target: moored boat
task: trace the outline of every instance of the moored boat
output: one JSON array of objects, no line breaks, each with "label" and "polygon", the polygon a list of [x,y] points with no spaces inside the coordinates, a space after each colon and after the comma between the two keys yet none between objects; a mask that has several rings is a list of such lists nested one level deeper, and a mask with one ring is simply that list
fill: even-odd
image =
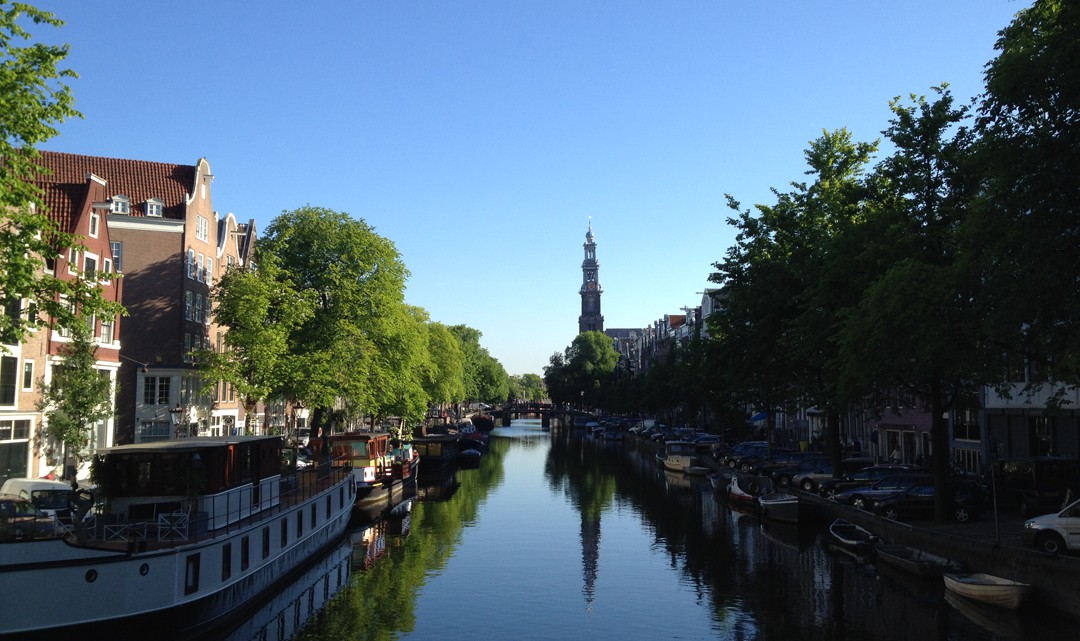
[{"label": "moored boat", "polygon": [[874,552],[879,562],[898,568],[921,577],[935,577],[940,576],[945,572],[963,572],[963,564],[931,553],[904,545],[879,542],[874,545]]},{"label": "moored boat", "polygon": [[828,528],[834,542],[843,549],[862,554],[869,552],[872,544],[879,541],[878,537],[860,526],[838,517]]},{"label": "moored boat", "polygon": [[781,491],[771,491],[757,497],[757,502],[762,516],[767,519],[789,523],[797,523],[799,519],[800,507],[800,500],[797,495]]},{"label": "moored boat", "polygon": [[774,490],[772,482],[768,477],[748,475],[733,475],[729,481],[727,495],[731,501],[744,505],[757,507],[757,498]]},{"label": "moored boat", "polygon": [[658,452],[658,458],[666,469],[681,472],[686,472],[689,468],[694,467],[699,465],[700,460],[694,444],[686,441],[669,441],[664,444],[664,448],[662,454]]},{"label": "moored boat", "polygon": [[418,457],[420,468],[416,476],[420,478],[437,478],[451,474],[456,465],[460,447],[457,436],[448,434],[432,434],[434,435],[413,437],[411,444]]},{"label": "moored boat", "polygon": [[[350,461],[355,489],[355,498],[356,506],[361,509],[386,503],[390,494],[394,491],[394,485],[401,485],[401,480],[394,480],[392,470],[393,458],[389,432],[347,432],[339,434],[334,434],[329,437],[331,455],[339,459],[346,459]],[[316,449],[320,445],[316,438]]]},{"label": "moored boat", "polygon": [[[320,469],[282,474],[280,437],[274,436],[190,438],[99,449],[92,467],[100,509],[84,518],[89,499],[81,504],[71,534],[0,544],[0,584],[7,586],[0,635],[57,637],[85,632],[84,625],[93,624],[94,634],[135,630],[167,618],[180,636],[195,636],[217,628],[307,563],[317,553],[342,540],[353,504],[353,487],[346,461],[336,461]],[[63,586],[63,598],[57,597],[57,586]]]},{"label": "moored boat", "polygon": [[947,589],[959,595],[984,603],[1013,610],[1018,609],[1033,590],[1031,585],[983,573],[964,574],[944,573],[943,578]]}]

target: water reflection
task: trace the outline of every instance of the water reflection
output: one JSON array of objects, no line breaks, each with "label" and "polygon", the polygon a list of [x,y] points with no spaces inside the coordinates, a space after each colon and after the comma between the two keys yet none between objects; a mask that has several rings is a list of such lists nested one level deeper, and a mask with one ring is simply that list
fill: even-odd
[{"label": "water reflection", "polygon": [[1073,638],[1073,625],[1042,612],[986,613],[947,600],[941,582],[922,581],[854,561],[829,549],[820,523],[774,524],[716,501],[712,488],[703,478],[665,473],[648,449],[587,439],[568,430],[541,431],[538,420],[496,430],[480,466],[416,489],[416,502],[352,532],[344,549],[353,571],[342,576],[343,588],[325,605],[321,586],[335,586],[342,551],[328,557],[325,571],[297,583],[308,586],[285,600],[281,612],[240,638],[285,639],[300,611],[314,616],[293,639],[464,639],[479,636],[532,640],[582,637],[627,641],[661,638],[862,640],[907,639],[970,641],[992,638]]}]

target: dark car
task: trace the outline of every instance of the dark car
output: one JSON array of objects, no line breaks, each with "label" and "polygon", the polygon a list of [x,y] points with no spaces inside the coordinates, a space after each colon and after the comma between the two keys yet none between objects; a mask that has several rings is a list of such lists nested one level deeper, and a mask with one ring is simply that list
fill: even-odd
[{"label": "dark car", "polygon": [[818,491],[820,495],[834,501],[839,493],[863,487],[867,487],[888,476],[906,472],[917,472],[921,469],[916,465],[899,464],[884,464],[872,466],[846,474],[839,478],[831,478],[820,481],[818,485]]},{"label": "dark car", "polygon": [[[791,483],[807,492],[815,492],[820,482],[835,476],[831,460],[826,460],[824,463],[813,469],[802,472],[792,477]],[[840,475],[851,473],[870,466],[874,464],[874,459],[866,457],[853,457],[841,460]]]},{"label": "dark car", "polygon": [[996,490],[996,497],[1000,505],[1017,509],[1025,517],[1059,510],[1067,503],[1077,498],[1080,491],[1080,460],[1067,458],[1043,456],[1004,459],[993,462],[984,475],[984,482]]},{"label": "dark car", "polygon": [[774,452],[773,458],[760,461],[755,464],[751,467],[750,472],[759,475],[772,477],[772,473],[783,468],[790,467],[804,460],[813,458],[818,459],[823,458],[821,452],[813,451],[782,451],[778,453]]},{"label": "dark car", "polygon": [[770,477],[778,484],[785,487],[791,485],[792,479],[797,475],[810,470],[813,470],[823,465],[828,463],[828,459],[822,453],[817,453],[818,455],[803,459],[793,465],[776,469],[770,473]]},{"label": "dark car", "polygon": [[[921,482],[903,491],[874,500],[872,509],[875,513],[891,520],[922,519],[933,519],[935,512],[935,485],[931,482]],[[951,514],[954,520],[963,523],[977,517],[986,509],[986,497],[982,489],[973,483],[956,484],[951,487],[952,497]]]},{"label": "dark car", "polygon": [[15,495],[0,494],[0,541],[56,537],[60,532],[57,522],[54,518],[43,513],[29,500]]},{"label": "dark car", "polygon": [[743,441],[732,447],[723,457],[720,462],[730,466],[735,467],[735,461],[740,457],[748,455],[752,452],[761,450],[767,448],[768,444],[766,441]]},{"label": "dark car", "polygon": [[772,447],[771,454],[768,447],[759,449],[753,450],[747,454],[738,458],[734,467],[744,472],[753,472],[757,466],[764,464],[770,461],[773,456],[790,452],[787,448]]},{"label": "dark car", "polygon": [[892,496],[908,489],[918,484],[927,483],[932,483],[932,476],[924,473],[902,473],[884,477],[868,486],[855,488],[837,493],[834,498],[836,502],[849,505],[862,510],[870,510],[876,500]]}]

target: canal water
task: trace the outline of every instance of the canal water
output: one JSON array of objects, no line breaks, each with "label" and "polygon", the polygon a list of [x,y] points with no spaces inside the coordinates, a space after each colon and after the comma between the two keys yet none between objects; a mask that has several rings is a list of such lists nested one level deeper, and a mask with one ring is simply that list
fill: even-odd
[{"label": "canal water", "polygon": [[952,602],[938,582],[923,582],[861,563],[829,549],[820,523],[778,528],[717,502],[706,483],[661,470],[650,452],[640,452],[631,443],[597,442],[567,430],[542,431],[539,421],[522,420],[492,432],[491,448],[478,469],[459,470],[450,477],[421,484],[413,496],[379,519],[356,526],[345,541],[232,633],[229,640],[462,640],[479,638],[536,641],[573,639],[608,640],[897,640],[1076,639],[1076,624],[1031,607],[1018,613]]}]

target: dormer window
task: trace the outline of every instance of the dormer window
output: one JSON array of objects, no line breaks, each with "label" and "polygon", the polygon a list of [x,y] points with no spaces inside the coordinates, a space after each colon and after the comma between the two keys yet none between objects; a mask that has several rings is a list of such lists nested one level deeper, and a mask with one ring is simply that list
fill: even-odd
[{"label": "dormer window", "polygon": [[110,201],[110,209],[111,213],[120,214],[130,214],[130,200],[127,196],[121,195],[114,195]]},{"label": "dormer window", "polygon": [[163,217],[164,204],[163,201],[155,198],[147,199],[146,206],[146,215],[149,217]]},{"label": "dormer window", "polygon": [[100,217],[97,213],[92,213],[90,217],[89,224],[89,236],[93,238],[97,238],[99,230],[100,221]]}]

